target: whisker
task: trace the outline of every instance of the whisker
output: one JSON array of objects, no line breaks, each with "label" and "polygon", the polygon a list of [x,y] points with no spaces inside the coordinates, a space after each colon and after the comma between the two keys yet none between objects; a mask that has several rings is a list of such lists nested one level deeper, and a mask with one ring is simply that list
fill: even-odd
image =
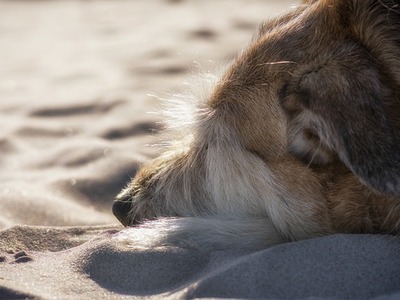
[{"label": "whisker", "polygon": [[278,61],[274,62],[268,62],[260,64],[257,66],[270,65],[275,65],[290,64],[297,64],[296,62],[292,61]]}]

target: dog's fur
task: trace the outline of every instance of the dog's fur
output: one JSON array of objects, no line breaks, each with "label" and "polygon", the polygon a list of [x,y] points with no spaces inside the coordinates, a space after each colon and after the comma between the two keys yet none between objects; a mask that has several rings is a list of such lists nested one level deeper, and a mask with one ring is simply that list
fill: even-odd
[{"label": "dog's fur", "polygon": [[134,244],[144,237],[139,232],[155,230],[152,242],[158,245],[167,244],[186,243],[202,248],[235,247],[262,248],[273,244],[337,233],[400,233],[400,99],[400,1],[388,0],[307,0],[286,15],[262,24],[250,45],[239,55],[206,95],[201,95],[195,102],[191,122],[180,126],[182,134],[169,152],[142,167],[132,182],[117,198],[116,203],[129,203],[129,215],[116,209],[115,213],[125,225],[135,225],[151,219],[130,232],[130,239]]}]

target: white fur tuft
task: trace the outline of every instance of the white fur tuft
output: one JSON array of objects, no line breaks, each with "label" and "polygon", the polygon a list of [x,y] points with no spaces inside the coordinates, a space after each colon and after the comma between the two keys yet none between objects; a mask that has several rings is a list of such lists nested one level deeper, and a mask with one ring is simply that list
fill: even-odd
[{"label": "white fur tuft", "polygon": [[209,218],[163,218],[156,220],[147,222],[137,227],[128,228],[116,234],[114,238],[118,241],[132,248],[141,248],[171,246],[178,246],[186,248],[192,248],[205,251],[223,249],[261,249],[285,242],[282,237],[271,222],[265,218],[232,219],[222,218],[221,217],[215,218],[207,217]]},{"label": "white fur tuft", "polygon": [[162,109],[160,113],[163,117],[164,130],[161,138],[169,141],[163,144],[174,148],[189,144],[193,139],[193,133],[195,130],[196,120],[201,119],[203,115],[207,113],[207,108],[205,105],[205,100],[212,92],[212,90],[218,79],[218,77],[211,73],[207,72],[196,76],[193,76],[191,81],[185,83],[186,90],[185,90],[180,93],[169,94],[167,98],[158,97],[162,104]]}]

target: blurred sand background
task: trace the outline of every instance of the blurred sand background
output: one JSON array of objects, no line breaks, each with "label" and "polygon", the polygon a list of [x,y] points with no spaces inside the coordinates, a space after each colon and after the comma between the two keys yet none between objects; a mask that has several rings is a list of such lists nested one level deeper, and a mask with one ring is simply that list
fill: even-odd
[{"label": "blurred sand background", "polygon": [[157,131],[162,128],[163,118],[157,113],[162,105],[155,96],[181,91],[185,81],[196,73],[215,70],[230,60],[251,38],[259,22],[290,8],[295,0],[143,0],[27,1],[0,1],[0,299],[77,299],[202,298],[323,299],[400,299],[399,239],[394,237],[341,235],[283,245],[255,253],[231,250],[206,253],[173,247],[136,251],[120,246],[110,237],[122,228],[111,214],[111,207],[114,197],[134,175],[140,164],[157,154],[161,149],[150,146],[157,142]]}]

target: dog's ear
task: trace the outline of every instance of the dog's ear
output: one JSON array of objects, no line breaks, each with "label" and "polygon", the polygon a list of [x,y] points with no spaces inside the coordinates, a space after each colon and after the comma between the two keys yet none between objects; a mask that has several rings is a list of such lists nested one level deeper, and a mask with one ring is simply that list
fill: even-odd
[{"label": "dog's ear", "polygon": [[[286,91],[282,95],[282,106],[288,115],[288,130],[292,126],[300,127],[291,131],[300,133],[306,131],[312,132],[319,140],[320,146],[334,152],[355,175],[366,185],[380,192],[388,194],[400,194],[400,152],[399,141],[383,106],[383,98],[388,88],[383,86],[379,73],[370,59],[367,52],[355,48],[343,47],[341,51],[323,62],[313,63],[294,72],[291,83],[286,87]],[[311,141],[302,140],[303,146]],[[306,135],[302,134],[302,139],[306,139]]]}]

